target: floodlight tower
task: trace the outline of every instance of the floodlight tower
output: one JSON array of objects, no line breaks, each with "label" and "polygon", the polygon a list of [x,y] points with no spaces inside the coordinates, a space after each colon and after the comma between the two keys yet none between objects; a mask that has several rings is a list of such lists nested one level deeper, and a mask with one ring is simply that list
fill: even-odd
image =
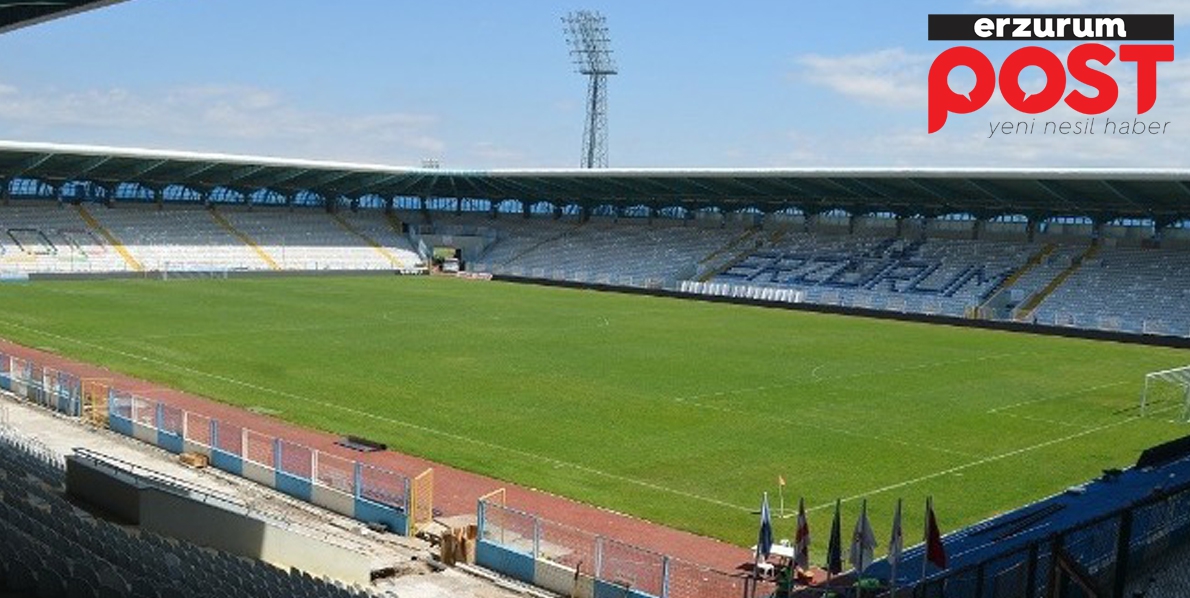
[{"label": "floodlight tower", "polygon": [[570,13],[563,18],[566,36],[577,72],[588,77],[588,88],[587,107],[583,138],[582,168],[606,168],[608,164],[607,148],[607,76],[618,73],[611,56],[610,41],[605,17],[598,12],[582,10]]}]

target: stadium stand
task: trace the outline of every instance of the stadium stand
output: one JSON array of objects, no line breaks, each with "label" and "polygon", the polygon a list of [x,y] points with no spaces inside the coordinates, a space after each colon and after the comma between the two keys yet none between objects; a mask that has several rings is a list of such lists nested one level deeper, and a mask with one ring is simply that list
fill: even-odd
[{"label": "stadium stand", "polygon": [[967,309],[977,306],[1006,279],[1026,262],[1032,250],[1025,244],[945,240],[917,240],[871,237],[831,236],[808,233],[787,234],[779,243],[754,252],[710,281],[803,290],[808,302],[963,316]]},{"label": "stadium stand", "polygon": [[0,271],[33,273],[46,272],[203,271],[256,270],[393,270],[418,268],[422,262],[407,240],[392,231],[382,214],[375,212],[331,216],[322,210],[302,209],[292,211],[277,208],[247,211],[178,207],[159,209],[153,205],[121,204],[118,208],[82,207],[42,202],[0,208]]},{"label": "stadium stand", "polygon": [[369,595],[357,588],[350,588],[294,570],[285,571],[257,561],[233,556],[95,518],[71,505],[63,496],[65,469],[59,456],[8,428],[0,428],[0,524],[4,541],[0,543],[0,587],[14,594],[43,597],[131,597],[300,596],[327,598],[357,598]]},{"label": "stadium stand", "polygon": [[1038,321],[1049,324],[1116,330],[1136,333],[1190,336],[1190,261],[1190,252],[1134,248],[1105,248],[1084,263],[1040,305],[1037,311]]},{"label": "stadium stand", "polygon": [[1168,249],[1093,243],[1086,237],[998,240],[979,240],[930,237],[918,232],[897,236],[732,224],[685,219],[523,217],[519,214],[401,212],[393,217],[373,208],[329,214],[317,208],[160,206],[130,203],[109,209],[100,205],[73,206],[54,202],[22,201],[0,208],[0,273],[209,272],[280,270],[419,270],[434,246],[467,246],[467,269],[499,275],[648,288],[924,314],[995,319],[1152,335],[1190,337],[1190,253],[1173,242]]},{"label": "stadium stand", "polygon": [[497,246],[483,255],[473,269],[499,274],[655,288],[675,286],[676,281],[694,276],[699,262],[724,245],[730,238],[729,231],[688,226],[681,222],[591,221],[586,223],[560,222],[546,224],[539,222],[538,230],[526,233],[524,224],[508,226],[501,219]]},{"label": "stadium stand", "polygon": [[121,258],[103,239],[92,230],[73,207],[52,205],[17,205],[0,210],[0,270],[35,272],[91,271],[99,272],[125,270],[125,265]]},{"label": "stadium stand", "polygon": [[886,168],[630,169],[517,169],[484,171],[401,167],[242,156],[0,141],[0,277],[47,272],[334,270],[418,270],[436,249],[456,250],[469,269],[492,274],[817,304],[1187,337],[1185,255],[1190,248],[1190,176],[1185,170],[994,170]]}]

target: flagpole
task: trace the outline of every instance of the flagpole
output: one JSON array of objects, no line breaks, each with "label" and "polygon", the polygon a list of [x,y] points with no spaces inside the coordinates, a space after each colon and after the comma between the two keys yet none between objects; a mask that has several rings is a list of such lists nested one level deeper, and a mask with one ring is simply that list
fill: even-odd
[{"label": "flagpole", "polygon": [[[859,563],[855,565],[856,570],[855,581],[853,584],[853,588],[856,598],[860,598],[860,593],[859,582],[862,578],[863,572],[860,567],[864,566],[863,553],[864,548],[861,544],[858,551]],[[865,497],[862,502],[860,520],[856,523],[859,530],[863,520],[866,516],[867,501]],[[853,545],[855,551],[857,538],[853,537],[852,541]],[[862,535],[862,531],[859,533]]]},{"label": "flagpole", "polygon": [[924,584],[926,576],[927,568],[929,544],[929,517],[931,510],[932,496],[928,496],[926,500],[926,511],[923,520],[923,543],[921,579],[919,584],[924,592]]},{"label": "flagpole", "polygon": [[[897,567],[899,563],[903,549],[903,534],[901,534],[901,546],[897,548],[898,554],[891,564],[890,584],[891,588],[890,598],[896,598],[897,594]],[[900,518],[902,503],[902,499],[898,499],[896,515],[894,535],[900,533]],[[894,548],[890,544],[890,549]]]},{"label": "flagpole", "polygon": [[779,508],[780,512],[780,516],[783,520],[785,518],[784,509],[784,499],[783,495],[784,485],[784,480],[782,477],[779,487],[779,500],[780,504]]},{"label": "flagpole", "polygon": [[[771,545],[772,540],[771,521],[769,521],[769,509],[768,505],[767,492],[763,493],[761,516],[761,533],[758,538],[754,558],[751,593],[749,594],[746,582],[745,587],[745,597],[750,596],[754,598],[758,583],[759,567],[762,551],[766,552],[766,558]],[[766,525],[769,527],[766,540],[765,529]]]}]

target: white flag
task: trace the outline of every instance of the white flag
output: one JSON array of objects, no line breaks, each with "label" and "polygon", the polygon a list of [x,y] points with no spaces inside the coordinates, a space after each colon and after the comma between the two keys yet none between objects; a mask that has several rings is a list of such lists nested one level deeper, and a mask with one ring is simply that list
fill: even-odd
[{"label": "white flag", "polygon": [[854,567],[858,574],[862,574],[866,567],[871,564],[874,558],[874,550],[877,543],[867,515],[865,499],[863,504],[860,517],[856,524],[851,545],[849,563]]}]

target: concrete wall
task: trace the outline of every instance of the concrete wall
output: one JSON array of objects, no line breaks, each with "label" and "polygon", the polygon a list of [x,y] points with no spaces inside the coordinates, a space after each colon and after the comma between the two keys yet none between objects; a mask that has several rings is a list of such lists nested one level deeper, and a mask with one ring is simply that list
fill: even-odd
[{"label": "concrete wall", "polygon": [[294,567],[315,575],[323,575],[350,583],[368,584],[370,580],[369,558],[365,555],[315,539],[232,510],[205,503],[154,488],[147,488],[140,495],[140,522],[143,529],[234,554],[263,561],[282,568]]},{"label": "concrete wall", "polygon": [[900,238],[913,240],[920,239],[926,234],[926,221],[921,218],[903,218],[901,225],[901,231]]},{"label": "concrete wall", "polygon": [[535,566],[534,585],[548,590],[563,596],[571,596],[575,598],[594,598],[595,579],[586,575],[579,575],[576,581],[573,569],[541,559],[536,559]]},{"label": "concrete wall", "polygon": [[971,220],[949,220],[931,219],[926,222],[926,235],[930,238],[936,238],[965,240],[974,238],[975,225],[975,221]]},{"label": "concrete wall", "polygon": [[854,227],[854,234],[866,236],[887,236],[891,237],[896,236],[897,224],[896,219],[869,215],[858,216],[853,219]]},{"label": "concrete wall", "polygon": [[66,458],[66,484],[67,494],[74,498],[99,509],[113,518],[121,522],[134,525],[140,523],[140,499],[141,485],[134,477],[125,475],[115,475],[107,469],[97,467],[88,461],[69,454]]},{"label": "concrete wall", "polygon": [[793,229],[799,231],[804,229],[806,221],[803,215],[783,213],[776,213],[766,215],[763,220],[763,227],[767,230]]},{"label": "concrete wall", "polygon": [[994,241],[1009,241],[1026,242],[1028,238],[1028,224],[1024,222],[985,222],[981,237],[983,240]]}]

